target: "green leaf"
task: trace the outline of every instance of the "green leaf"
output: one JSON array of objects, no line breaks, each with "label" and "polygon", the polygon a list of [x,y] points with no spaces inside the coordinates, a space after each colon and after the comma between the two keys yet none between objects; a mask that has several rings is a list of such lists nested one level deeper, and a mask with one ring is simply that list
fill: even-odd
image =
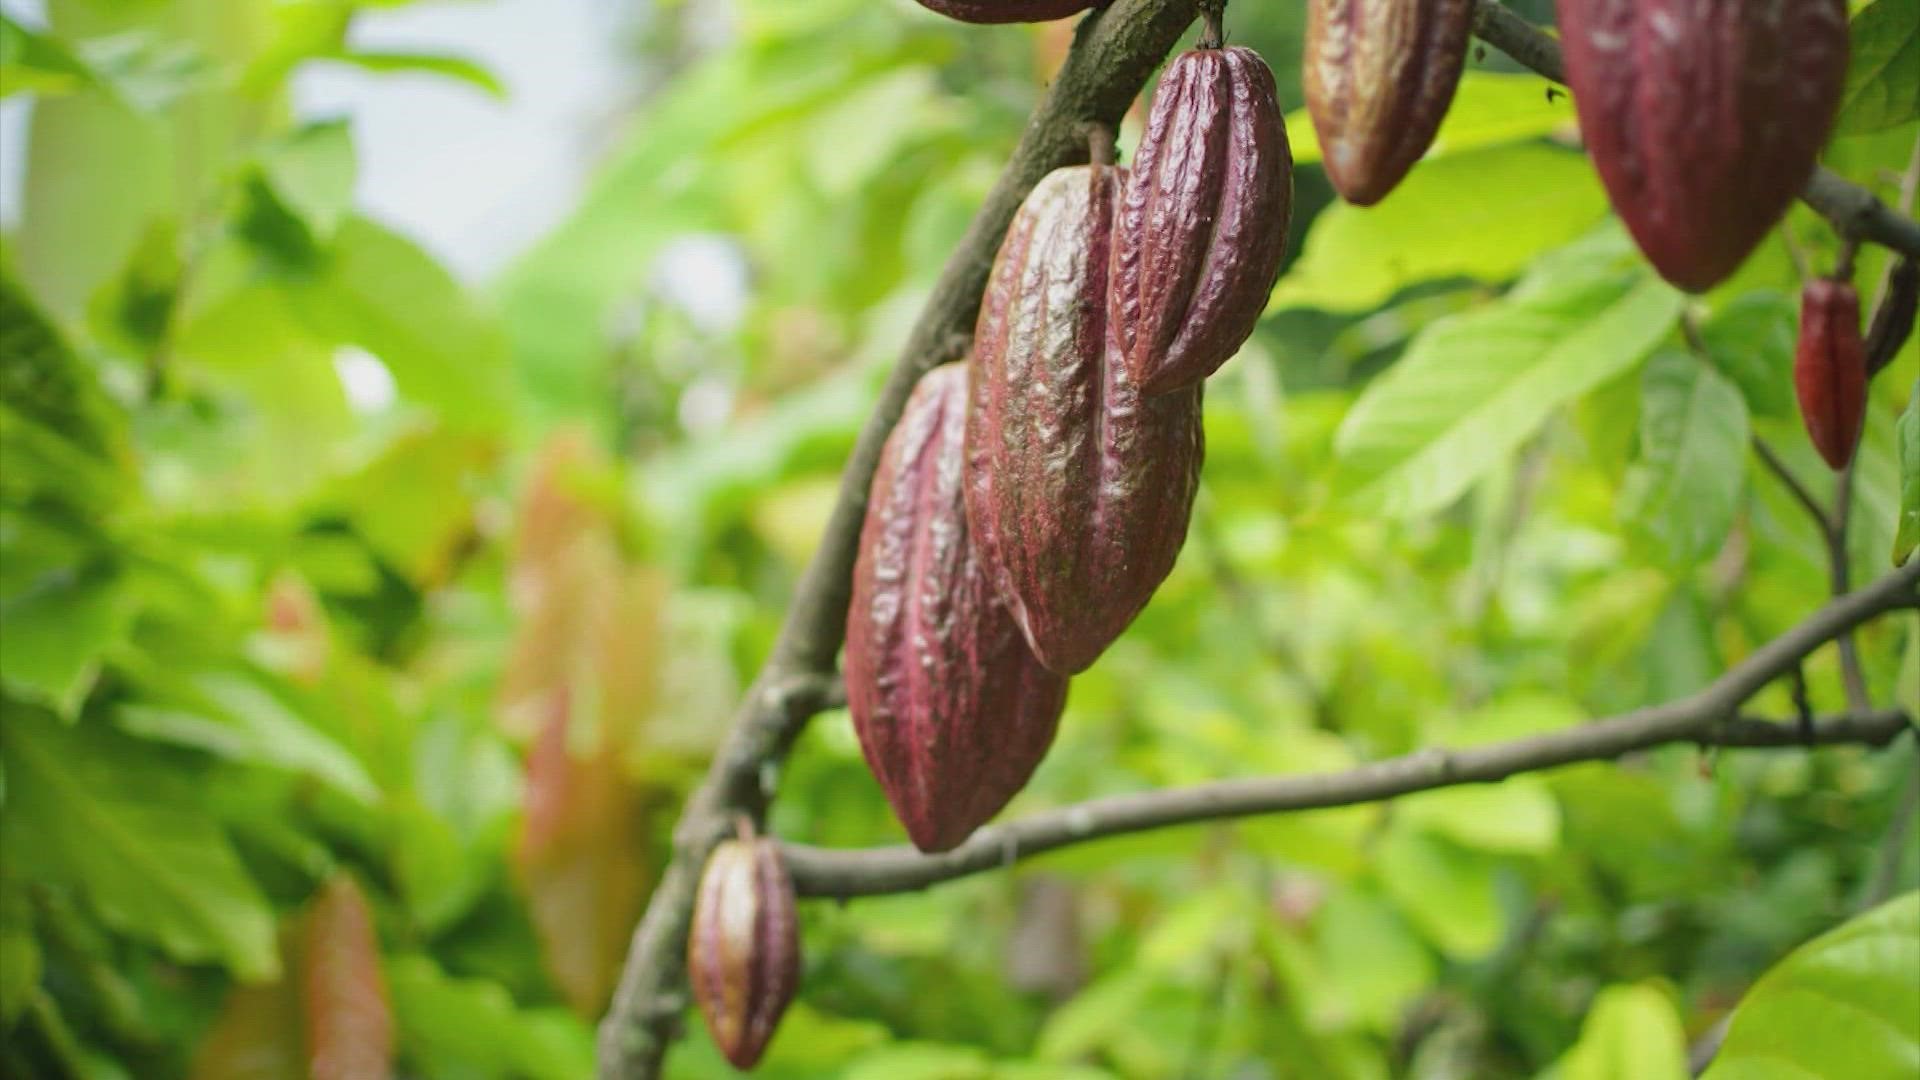
[{"label": "green leaf", "polygon": [[460,56],[429,53],[393,51],[350,50],[330,54],[323,58],[352,65],[367,71],[382,74],[425,74],[454,80],[476,88],[496,100],[505,100],[509,91],[498,77],[478,62]]},{"label": "green leaf", "polygon": [[1520,776],[1496,784],[1451,788],[1421,793],[1401,801],[1397,811],[1409,822],[1467,848],[1491,853],[1536,856],[1552,853],[1560,837],[1560,818],[1557,803],[1540,778]]},{"label": "green leaf", "polygon": [[41,981],[42,959],[38,940],[34,934],[33,911],[24,885],[0,869],[0,1031],[10,1027],[25,1008]]},{"label": "green leaf", "polygon": [[1336,437],[1336,451],[1350,474],[1352,505],[1410,519],[1446,507],[1534,435],[1558,409],[1628,370],[1670,331],[1685,301],[1681,294],[1648,274],[1561,263],[1566,269],[1535,273],[1499,303],[1436,323],[1418,337],[1398,363],[1369,386],[1347,416]]},{"label": "green leaf", "polygon": [[1739,390],[1713,368],[1683,349],[1657,351],[1643,370],[1639,452],[1626,477],[1620,499],[1621,516],[1652,541],[1670,566],[1691,567],[1720,550],[1733,524],[1745,484],[1749,434],[1747,409]]},{"label": "green leaf", "polygon": [[1841,134],[1860,134],[1888,129],[1920,117],[1920,0],[1878,0],[1856,14],[1851,25],[1851,55],[1836,131]]},{"label": "green leaf", "polygon": [[282,206],[303,221],[316,239],[329,240],[351,209],[356,173],[356,160],[348,122],[336,120],[307,124],[276,143],[261,155],[260,170]]},{"label": "green leaf", "polygon": [[1920,1073],[1920,980],[1913,976],[1920,967],[1920,891],[1895,898],[1798,948],[1764,974],[1736,1008],[1724,1042],[1705,1080],[1791,1080],[1801,1077],[1900,1077]]},{"label": "green leaf", "polygon": [[121,576],[103,567],[66,568],[48,575],[25,592],[0,599],[0,639],[7,643],[0,651],[0,677],[9,691],[26,699],[44,702],[65,718],[72,718],[96,681],[102,656],[124,638],[139,603]]},{"label": "green leaf", "polygon": [[1580,1038],[1561,1063],[1557,1080],[1684,1080],[1688,1077],[1686,1036],[1670,995],[1655,984],[1612,985],[1599,992],[1582,1028]]},{"label": "green leaf", "polygon": [[0,728],[0,754],[7,776],[7,812],[0,821],[0,844],[25,876],[78,890],[105,925],[132,938],[153,943],[178,961],[222,963],[242,979],[266,979],[278,973],[273,912],[246,874],[217,823],[205,813],[191,773],[154,755],[152,747],[89,723],[68,729],[40,711],[7,702]]},{"label": "green leaf", "polygon": [[1916,546],[1920,546],[1920,378],[1917,378],[1908,405],[1899,419],[1896,430],[1897,450],[1900,467],[1900,497],[1892,560],[1896,566],[1903,566]]},{"label": "green leaf", "polygon": [[[1538,75],[1474,70],[1463,73],[1434,142],[1423,162],[1467,151],[1540,137],[1571,126],[1577,121],[1570,97],[1563,93],[1549,93],[1553,85]],[[1288,137],[1295,165],[1317,163],[1323,158],[1308,111],[1304,107],[1286,115]]]},{"label": "green leaf", "polygon": [[895,1042],[860,1055],[848,1064],[840,1075],[847,1080],[987,1080],[993,1073],[987,1056],[978,1048],[923,1042]]},{"label": "green leaf", "polygon": [[1738,386],[1749,411],[1756,416],[1774,418],[1797,417],[1796,399],[1791,376],[1798,318],[1796,299],[1780,291],[1762,290],[1744,293],[1720,307],[1700,329],[1710,364]]},{"label": "green leaf", "polygon": [[208,86],[218,76],[216,65],[197,45],[142,29],[80,42],[77,53],[95,77],[97,83],[107,88],[117,100],[139,113],[157,114],[168,110],[184,97]]},{"label": "green leaf", "polygon": [[0,100],[21,92],[50,95],[73,92],[93,84],[93,75],[84,64],[55,37],[27,28],[10,16],[0,12]]},{"label": "green leaf", "polygon": [[403,1054],[411,1075],[492,1080],[571,1080],[592,1074],[593,1052],[591,1033],[577,1019],[559,1009],[520,1010],[499,983],[481,979],[459,979],[446,974],[427,956],[402,956],[389,961],[386,973]]},{"label": "green leaf", "polygon": [[360,346],[386,364],[402,397],[435,407],[448,422],[464,428],[490,426],[500,416],[508,399],[504,340],[496,323],[445,269],[411,241],[363,217],[350,217],[341,223],[325,272],[295,294],[296,307],[317,332],[333,341]]},{"label": "green leaf", "polygon": [[1456,958],[1472,958],[1486,955],[1500,942],[1504,922],[1494,887],[1491,861],[1398,822],[1385,833],[1374,853],[1379,877],[1401,912],[1438,948]]},{"label": "green leaf", "polygon": [[1382,203],[1366,210],[1337,202],[1314,219],[1301,256],[1275,289],[1268,310],[1311,306],[1332,311],[1360,311],[1380,305],[1406,286],[1437,278],[1463,276],[1491,282],[1505,281],[1545,250],[1573,239],[1587,230],[1606,212],[1606,200],[1585,157],[1544,145],[1516,144],[1483,149],[1423,163]]}]

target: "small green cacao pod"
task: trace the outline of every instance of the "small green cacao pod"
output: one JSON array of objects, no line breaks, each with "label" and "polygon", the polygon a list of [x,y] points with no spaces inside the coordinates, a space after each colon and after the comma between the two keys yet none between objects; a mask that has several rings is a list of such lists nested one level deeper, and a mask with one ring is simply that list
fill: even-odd
[{"label": "small green cacao pod", "polygon": [[1703,292],[1729,277],[1775,225],[1810,179],[1837,112],[1848,64],[1849,35],[1845,0],[1558,0],[1557,9],[1567,75],[1584,140],[1613,206],[1654,268],[1671,283],[1689,292]]},{"label": "small green cacao pod", "polygon": [[935,12],[963,22],[982,24],[1049,21],[1059,19],[1098,5],[1107,0],[917,0],[921,5]]},{"label": "small green cacao pod", "polygon": [[693,993],[712,1038],[725,1057],[739,1069],[749,1069],[760,1059],[797,987],[800,965],[795,895],[777,843],[750,835],[718,843],[707,860],[697,892],[688,944],[688,973]]},{"label": "small green cacao pod", "polygon": [[1159,82],[1114,227],[1109,317],[1132,382],[1144,395],[1159,396],[1197,384],[1230,358],[1253,332],[1276,279],[1285,250],[1292,197],[1292,159],[1270,69],[1250,48],[1200,48],[1176,56]]},{"label": "small green cacao pod", "polygon": [[1795,384],[1803,421],[1812,443],[1833,470],[1843,469],[1852,457],[1864,420],[1867,382],[1866,355],[1860,327],[1859,305],[1856,290],[1850,283],[1817,278],[1803,287],[1800,324],[1795,356]]},{"label": "small green cacao pod", "polygon": [[952,363],[924,375],[885,446],[873,480],[854,570],[844,669],[849,707],[864,756],[915,846],[925,852],[955,847],[1002,808],[1024,786],[1052,742],[1067,690],[1067,679],[1044,668],[1033,655],[977,552],[966,521],[962,484],[968,387],[966,366]]},{"label": "small green cacao pod", "polygon": [[995,261],[976,328],[966,439],[966,510],[969,524],[1003,596],[1039,660],[1055,673],[1073,674],[1089,666],[1138,614],[1173,565],[1185,537],[1203,454],[1199,384],[1156,397],[1142,396],[1108,334],[1106,295],[1113,213],[1126,174],[1113,166],[1091,165],[1056,170],[1039,182],[1016,215]]},{"label": "small green cacao pod", "polygon": [[1474,7],[1472,0],[1309,0],[1303,78],[1307,104],[1321,147],[1324,168],[1331,183],[1344,199],[1357,205],[1372,205],[1387,195],[1427,151],[1452,100],[1466,58]]}]

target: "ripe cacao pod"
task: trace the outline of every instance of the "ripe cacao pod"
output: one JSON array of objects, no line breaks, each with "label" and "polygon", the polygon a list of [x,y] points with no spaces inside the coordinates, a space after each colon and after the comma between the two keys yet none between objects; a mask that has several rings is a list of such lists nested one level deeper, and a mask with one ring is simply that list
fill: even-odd
[{"label": "ripe cacao pod", "polygon": [[1057,169],[1038,184],[1017,213],[995,261],[976,328],[967,428],[966,510],[975,537],[1015,618],[1042,664],[1064,675],[1084,670],[1126,628],[1170,570],[1184,540],[1203,453],[1199,384],[1153,398],[1140,393],[1109,334],[1106,298],[1112,216],[1126,174],[1109,165]]},{"label": "ripe cacao pod", "polygon": [[1373,205],[1391,191],[1428,149],[1451,102],[1465,61],[1474,7],[1472,0],[1310,0],[1302,78],[1308,107],[1322,151],[1323,166],[1332,185],[1350,204]]},{"label": "ripe cacao pod", "polygon": [[725,1057],[739,1069],[749,1069],[760,1059],[797,987],[800,962],[794,891],[776,842],[754,836],[749,828],[743,837],[720,842],[710,854],[698,886],[688,943],[688,972],[692,990],[712,1038]]},{"label": "ripe cacao pod", "polygon": [[960,21],[979,24],[1051,21],[1093,7],[1106,0],[917,0],[923,7]]},{"label": "ripe cacao pod", "polygon": [[872,486],[855,567],[848,623],[845,671],[849,708],[864,754],[914,844],[923,851],[944,851],[961,843],[1024,786],[1050,745],[1066,697],[1067,679],[1042,667],[1029,648],[979,555],[966,523],[963,486],[968,385],[966,367],[954,363],[928,373],[916,388],[884,449]]},{"label": "ripe cacao pod", "polygon": [[1610,198],[1638,245],[1662,277],[1683,289],[1701,293],[1729,276],[1777,222],[1809,180],[1835,117],[1849,57],[1846,0],[1558,0],[1558,12],[1566,69],[1585,142]]},{"label": "ripe cacao pod", "polygon": [[1183,53],[1172,61],[1158,86],[1114,226],[1109,317],[1132,383],[1146,396],[1159,396],[1199,382],[1230,358],[1252,333],[1276,279],[1285,250],[1292,192],[1291,155],[1270,69],[1250,48],[1202,48]]},{"label": "ripe cacao pod", "polygon": [[1803,288],[1800,325],[1795,357],[1795,383],[1803,421],[1814,445],[1833,470],[1843,469],[1852,457],[1864,417],[1867,376],[1857,294],[1851,283],[1816,278]]}]

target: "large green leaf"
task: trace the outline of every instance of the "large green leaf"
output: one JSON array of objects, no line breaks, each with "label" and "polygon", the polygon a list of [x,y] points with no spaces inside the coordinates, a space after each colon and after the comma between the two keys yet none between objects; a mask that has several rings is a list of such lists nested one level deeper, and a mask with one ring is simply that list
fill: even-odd
[{"label": "large green leaf", "polygon": [[1576,248],[1535,272],[1506,298],[1479,310],[1437,322],[1417,338],[1396,366],[1368,387],[1340,427],[1335,446],[1350,478],[1353,504],[1403,517],[1415,517],[1445,507],[1507,458],[1545,424],[1554,411],[1628,370],[1669,332],[1685,301],[1681,294],[1644,272],[1619,271],[1597,252]]},{"label": "large green leaf", "polygon": [[1746,406],[1739,390],[1717,371],[1684,349],[1657,351],[1643,371],[1639,454],[1627,475],[1621,496],[1621,515],[1653,542],[1670,565],[1686,568],[1718,552],[1732,526],[1745,482],[1749,430]]},{"label": "large green leaf", "polygon": [[1854,17],[1851,27],[1851,55],[1837,128],[1841,134],[1859,134],[1887,129],[1920,117],[1920,0],[1877,0]]},{"label": "large green leaf", "polygon": [[98,676],[102,656],[124,638],[139,602],[122,576],[103,566],[80,566],[49,573],[28,590],[0,599],[0,639],[7,643],[0,650],[0,677],[9,692],[50,705],[62,716],[73,716]]},{"label": "large green leaf", "polygon": [[1749,410],[1754,416],[1798,418],[1796,400],[1791,376],[1798,321],[1797,303],[1792,296],[1777,290],[1758,290],[1742,294],[1718,308],[1700,329],[1710,363],[1738,386]]},{"label": "large green leaf", "polygon": [[278,972],[273,913],[246,874],[218,824],[206,813],[192,773],[154,754],[151,746],[91,724],[66,728],[41,711],[8,703],[0,727],[0,751],[7,777],[7,811],[0,823],[0,844],[26,877],[78,890],[102,921],[124,935],[155,944],[180,961],[222,963],[243,979],[267,978]]},{"label": "large green leaf", "polygon": [[1559,1065],[1555,1080],[1686,1080],[1688,1074],[1686,1035],[1669,994],[1655,984],[1613,985],[1601,991],[1586,1016],[1579,1040]]},{"label": "large green leaf", "polygon": [[1423,162],[1382,204],[1364,210],[1341,203],[1329,207],[1314,220],[1301,256],[1275,289],[1268,308],[1314,307],[1336,311],[1360,311],[1379,305],[1407,286],[1436,278],[1463,276],[1494,282],[1505,281],[1546,249],[1568,242],[1587,230],[1606,212],[1605,198],[1585,157],[1545,145],[1513,143]]},{"label": "large green leaf", "polygon": [[1737,1006],[1724,1042],[1705,1080],[1795,1080],[1806,1077],[1909,1077],[1920,1073],[1920,929],[1920,892],[1911,892],[1887,902],[1800,947],[1768,971]]},{"label": "large green leaf", "polygon": [[[1425,161],[1484,147],[1539,137],[1566,128],[1576,122],[1570,96],[1549,92],[1553,85],[1537,75],[1474,70],[1464,72]],[[1294,164],[1318,163],[1323,157],[1309,113],[1303,108],[1286,114],[1286,124]]]},{"label": "large green leaf", "polygon": [[91,84],[94,76],[71,51],[55,37],[28,28],[9,15],[0,12],[0,99],[19,93],[55,94],[75,91]]},{"label": "large green leaf", "polygon": [[386,973],[404,1061],[413,1075],[508,1080],[568,1080],[592,1074],[591,1034],[576,1018],[558,1009],[520,1010],[499,983],[481,979],[458,979],[447,974],[426,956],[403,956],[389,962]]}]

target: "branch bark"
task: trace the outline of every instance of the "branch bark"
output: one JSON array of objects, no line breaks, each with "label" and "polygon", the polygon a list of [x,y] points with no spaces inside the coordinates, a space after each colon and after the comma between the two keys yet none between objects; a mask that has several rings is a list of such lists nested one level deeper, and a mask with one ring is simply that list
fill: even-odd
[{"label": "branch bark", "polygon": [[711,848],[730,831],[736,812],[760,820],[772,792],[772,771],[810,718],[832,700],[834,663],[844,635],[852,562],[879,453],[918,378],[935,365],[965,355],[992,259],[1024,195],[1051,169],[1087,160],[1087,124],[1116,128],[1125,111],[1196,14],[1195,0],[1118,0],[1082,21],[1063,67],[1027,127],[1010,161],[941,274],[853,450],[819,548],[803,574],[769,659],[745,696],[722,746],[675,829],[675,850],[632,940],[610,1008],[599,1029],[598,1074],[603,1080],[638,1080],[657,1076],[685,1005],[684,951],[697,878]]},{"label": "branch bark", "polygon": [[[1803,202],[1827,219],[1842,237],[1873,242],[1915,258],[1920,258],[1920,223],[1895,211],[1867,190],[1820,166],[1800,195]],[[1559,42],[1495,0],[1477,0],[1474,22],[1474,34],[1527,68],[1553,81],[1565,83],[1564,67]]]},{"label": "branch bark", "polygon": [[[783,844],[797,891],[808,896],[845,897],[917,890],[931,884],[1000,867],[1052,849],[1109,836],[1216,819],[1371,802],[1440,787],[1496,781],[1517,774],[1578,762],[1616,758],[1626,753],[1675,742],[1730,746],[1793,746],[1807,741],[1809,732],[1793,726],[1735,719],[1740,707],[1765,684],[1796,668],[1808,654],[1855,626],[1887,611],[1920,607],[1920,559],[1868,587],[1832,601],[1790,631],[1764,645],[1703,690],[1682,699],[1549,734],[1467,749],[1422,751],[1331,774],[1239,779],[1103,798],[984,828],[957,849],[926,856],[907,846],[851,851],[831,850],[796,844]],[[1912,723],[1901,711],[1885,711],[1834,719],[1811,727],[1810,741],[1886,743]]]}]

